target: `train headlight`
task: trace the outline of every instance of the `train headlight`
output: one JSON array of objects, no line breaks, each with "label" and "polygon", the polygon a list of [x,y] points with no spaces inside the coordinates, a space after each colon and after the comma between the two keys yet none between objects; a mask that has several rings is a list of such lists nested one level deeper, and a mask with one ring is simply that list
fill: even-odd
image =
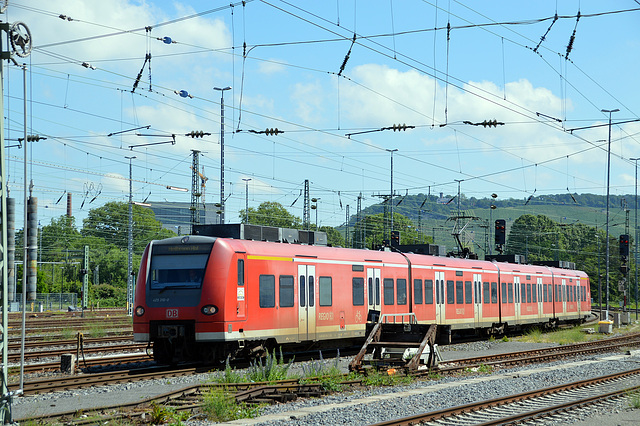
[{"label": "train headlight", "polygon": [[135,310],[136,316],[138,316],[140,317],[144,315],[145,311],[144,307],[140,306],[137,306]]},{"label": "train headlight", "polygon": [[217,313],[218,312],[218,308],[214,305],[206,305],[202,307],[201,312],[206,315],[212,315]]}]

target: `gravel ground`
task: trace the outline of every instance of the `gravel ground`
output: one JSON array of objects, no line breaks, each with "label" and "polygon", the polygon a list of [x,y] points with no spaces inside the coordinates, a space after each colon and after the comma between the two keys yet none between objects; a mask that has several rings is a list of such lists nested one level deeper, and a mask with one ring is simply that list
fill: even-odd
[{"label": "gravel ground", "polygon": [[[586,357],[576,361],[566,361],[506,370],[494,374],[460,378],[447,377],[437,381],[417,382],[410,385],[390,388],[374,388],[330,395],[323,398],[313,398],[267,407],[263,410],[261,418],[240,420],[229,424],[245,424],[269,426],[290,425],[331,425],[348,423],[352,426],[365,425],[391,419],[497,397],[524,391],[640,367],[640,357],[611,354]],[[46,414],[82,408],[88,408],[139,400],[207,380],[210,374],[109,386],[28,397],[15,398],[13,405],[13,417],[17,420],[36,414]],[[556,425],[571,424],[580,426],[597,424],[601,426],[640,424],[640,410],[630,410],[626,401],[611,405],[602,406],[574,417],[548,423]],[[537,345],[514,342],[477,342],[454,345],[441,348],[442,355],[445,360],[478,356],[485,354],[515,351],[550,345]],[[214,423],[198,420],[191,420],[185,424],[189,426],[203,426]],[[343,358],[340,363],[343,368],[348,364],[349,359]]]}]

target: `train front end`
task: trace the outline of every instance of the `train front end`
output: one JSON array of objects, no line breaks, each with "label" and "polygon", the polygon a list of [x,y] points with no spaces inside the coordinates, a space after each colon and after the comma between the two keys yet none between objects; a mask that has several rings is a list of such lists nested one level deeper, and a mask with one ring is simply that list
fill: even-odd
[{"label": "train front end", "polygon": [[134,340],[141,342],[152,342],[154,358],[158,363],[174,363],[185,360],[211,361],[214,354],[205,354],[196,342],[196,335],[199,324],[212,320],[222,307],[215,304],[215,288],[220,287],[223,294],[226,280],[207,267],[214,262],[210,260],[216,237],[184,236],[151,242],[145,249],[136,283],[133,322]]}]

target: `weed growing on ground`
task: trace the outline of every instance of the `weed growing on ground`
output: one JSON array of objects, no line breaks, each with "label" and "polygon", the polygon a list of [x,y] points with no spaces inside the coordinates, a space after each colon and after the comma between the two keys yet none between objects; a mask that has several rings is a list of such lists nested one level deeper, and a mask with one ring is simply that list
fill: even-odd
[{"label": "weed growing on ground", "polygon": [[152,403],[152,407],[150,415],[150,422],[153,424],[165,424],[180,425],[183,421],[187,420],[189,416],[189,412],[178,412],[173,408],[158,404],[154,402]]},{"label": "weed growing on ground", "polygon": [[280,351],[280,358],[278,359],[275,354],[275,348],[272,355],[267,352],[264,362],[261,358],[251,362],[247,375],[249,381],[258,382],[271,382],[286,379],[289,369],[293,363],[294,359],[293,357],[287,364],[284,363],[284,359],[281,348]]},{"label": "weed growing on ground", "polygon": [[639,392],[635,392],[628,395],[629,405],[632,408],[636,409],[640,409],[640,394]]},{"label": "weed growing on ground", "polygon": [[104,323],[100,322],[94,322],[89,325],[89,333],[88,333],[91,337],[96,338],[104,337],[108,334],[105,328]]},{"label": "weed growing on ground", "polygon": [[210,420],[218,422],[225,422],[245,418],[254,418],[259,416],[262,405],[253,406],[243,403],[237,403],[234,397],[228,393],[224,388],[212,388],[204,394],[204,404],[202,408],[204,412]]},{"label": "weed growing on ground", "polygon": [[70,340],[76,338],[77,335],[75,330],[70,328],[66,328],[61,331],[61,332],[60,336],[57,336],[63,340]]},{"label": "weed growing on ground", "polygon": [[369,371],[362,381],[363,384],[369,386],[392,386],[405,385],[413,383],[415,379],[413,377],[409,376],[394,374],[390,374],[386,371],[379,371],[375,369]]},{"label": "weed growing on ground", "polygon": [[248,381],[246,375],[231,367],[230,362],[230,357],[227,358],[224,371],[215,373],[211,380],[220,383],[243,383]]},{"label": "weed growing on ground", "polygon": [[302,365],[303,373],[303,377],[302,382],[318,382],[322,385],[324,390],[332,392],[341,391],[344,386],[340,383],[345,379],[339,367],[340,357],[339,350],[335,359],[331,362],[328,363],[323,360],[322,352],[319,352],[319,360],[315,361],[313,360],[306,365]]}]

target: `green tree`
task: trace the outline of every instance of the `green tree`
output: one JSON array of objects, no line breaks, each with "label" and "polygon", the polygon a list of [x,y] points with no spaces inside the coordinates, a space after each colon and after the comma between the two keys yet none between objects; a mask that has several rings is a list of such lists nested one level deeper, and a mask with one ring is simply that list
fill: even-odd
[{"label": "green tree", "polygon": [[[109,202],[103,206],[89,211],[88,217],[83,222],[82,235],[103,238],[107,243],[111,243],[122,249],[127,249],[128,243],[129,217],[129,204],[125,202]],[[132,217],[133,251],[140,254],[151,240],[167,238],[176,235],[173,231],[162,228],[161,222],[157,221],[152,210],[133,204]]]},{"label": "green tree", "polygon": [[[342,234],[336,229],[332,227],[324,226],[319,227],[319,231],[327,233],[327,244],[336,247],[345,247],[345,240]],[[315,224],[313,227],[315,228]]]},{"label": "green tree", "polygon": [[[590,276],[592,297],[597,300],[598,277],[605,280],[606,242],[606,235],[603,230],[577,223],[571,224],[558,223],[543,215],[523,215],[514,221],[509,230],[505,253],[527,255],[527,261],[531,263],[541,261],[565,261],[574,262],[577,269],[584,271]],[[617,284],[625,279],[620,271],[621,259],[619,255],[617,238],[610,236],[610,254],[609,259],[610,269],[610,292],[612,300],[618,300],[621,296]]]},{"label": "green tree", "polygon": [[41,260],[46,261],[58,261],[65,258],[65,251],[68,255],[68,250],[76,247],[78,241],[82,236],[76,227],[75,222],[75,218],[64,215],[57,218],[53,218],[49,224],[42,227],[39,242],[41,246]]},{"label": "green tree", "polygon": [[301,219],[288,212],[280,203],[274,202],[263,202],[256,208],[251,207],[248,209],[249,217],[248,222],[245,209],[240,211],[240,217],[243,223],[248,223],[256,225],[260,225],[277,227],[298,229],[302,227]]},{"label": "green tree", "polygon": [[[380,213],[373,215],[368,215],[363,220],[356,224],[351,237],[352,241],[356,241],[358,233],[363,232],[365,236],[365,247],[370,248],[375,248],[382,244],[383,240],[391,238],[389,235],[384,236],[385,222],[384,213]],[[413,222],[408,218],[400,213],[394,212],[393,216],[394,220],[394,230],[400,232],[400,245],[419,244],[431,242],[431,237],[427,237],[421,234]]]}]

